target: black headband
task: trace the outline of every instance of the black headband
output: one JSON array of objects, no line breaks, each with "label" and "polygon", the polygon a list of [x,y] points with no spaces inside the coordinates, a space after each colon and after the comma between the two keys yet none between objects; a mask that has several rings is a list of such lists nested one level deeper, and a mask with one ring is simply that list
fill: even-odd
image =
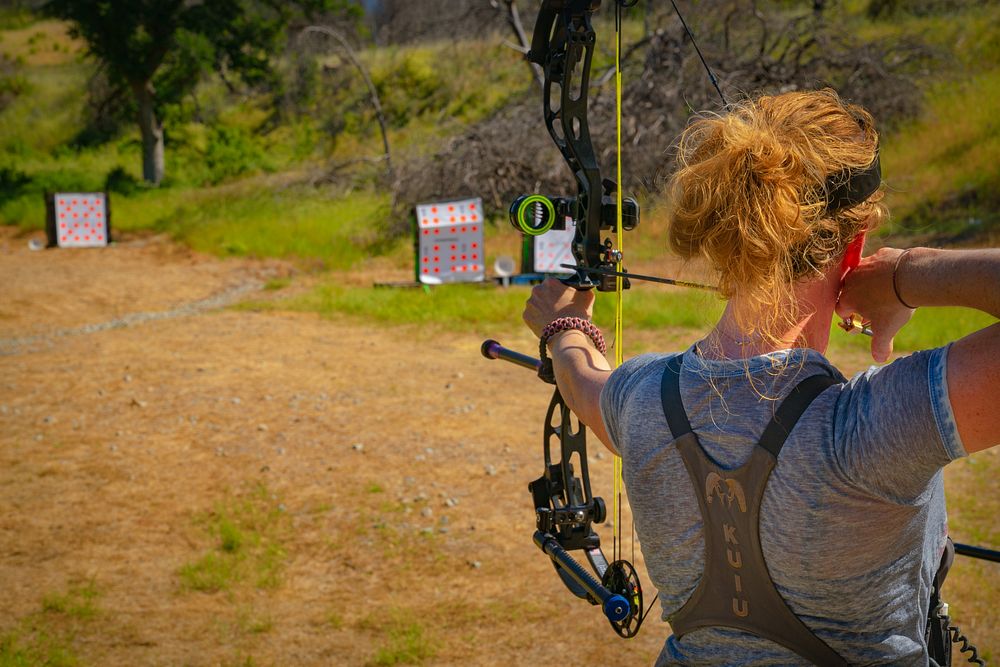
[{"label": "black headband", "polygon": [[827,203],[826,212],[831,214],[846,208],[850,208],[863,202],[880,188],[881,181],[881,170],[878,149],[870,166],[860,169],[849,169],[831,175],[826,181]]}]

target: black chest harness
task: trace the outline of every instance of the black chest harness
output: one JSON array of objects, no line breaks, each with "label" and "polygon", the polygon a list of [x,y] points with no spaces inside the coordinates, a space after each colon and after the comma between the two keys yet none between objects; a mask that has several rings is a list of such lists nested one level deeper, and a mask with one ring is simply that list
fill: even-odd
[{"label": "black chest harness", "polygon": [[786,439],[800,417],[816,397],[839,380],[827,375],[815,375],[802,380],[778,407],[747,462],[735,470],[723,470],[708,457],[692,429],[683,406],[679,386],[683,354],[668,361],[660,386],[663,409],[676,445],[693,483],[704,525],[705,561],[703,576],[691,597],[668,621],[678,638],[697,628],[724,626],[738,629],[776,642],[821,667],[848,665],[837,653],[811,631],[792,611],[776,589],[768,570],[761,548],[759,528],[761,502],[768,479]]}]

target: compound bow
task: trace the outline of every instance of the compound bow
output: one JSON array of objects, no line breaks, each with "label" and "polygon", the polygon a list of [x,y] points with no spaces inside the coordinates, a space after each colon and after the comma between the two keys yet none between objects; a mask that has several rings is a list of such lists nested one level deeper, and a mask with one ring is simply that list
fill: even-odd
[{"label": "compound bow", "polygon": [[[621,253],[604,233],[615,229],[616,238],[639,223],[639,206],[633,198],[622,198],[615,181],[603,179],[591,138],[587,114],[590,72],[596,36],[591,20],[601,0],[542,0],[527,58],[543,68],[543,116],[549,133],[577,180],[577,195],[570,197],[551,197],[535,194],[518,197],[510,208],[511,223],[524,234],[534,236],[571,224],[575,227],[571,249],[576,264],[573,275],[563,281],[576,288],[619,292],[630,287],[621,265]],[[543,436],[544,474],[528,486],[536,508],[535,544],[549,556],[559,576],[573,594],[601,607],[616,633],[625,639],[636,635],[644,617],[642,591],[634,566],[624,559],[607,560],[592,525],[606,520],[606,503],[591,492],[584,425],[575,419],[556,387],[548,408]],[[482,354],[490,359],[502,359],[537,370],[542,379],[555,385],[550,361],[546,357],[543,343],[539,360],[506,349],[490,339],[482,344]],[[568,553],[582,549],[596,577]],[[637,0],[615,0],[617,11],[635,5]],[[553,463],[553,451],[558,446],[559,460]]]}]

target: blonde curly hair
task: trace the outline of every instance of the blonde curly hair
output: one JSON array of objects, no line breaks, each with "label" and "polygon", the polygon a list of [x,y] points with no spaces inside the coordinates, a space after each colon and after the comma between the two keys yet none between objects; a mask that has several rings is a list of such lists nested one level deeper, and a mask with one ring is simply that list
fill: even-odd
[{"label": "blonde curly hair", "polygon": [[850,172],[870,167],[878,155],[878,137],[872,116],[862,107],[846,103],[831,89],[808,92],[792,92],[745,101],[723,115],[703,115],[695,118],[680,136],[677,154],[677,168],[668,185],[669,246],[684,259],[704,257],[719,276],[719,291],[727,300],[737,295],[757,314],[755,320],[738,322],[746,333],[770,333],[798,316],[778,306],[788,303],[793,284],[817,276],[842,257],[851,241],[864,231],[874,229],[888,217],[881,186],[863,202],[832,212],[828,209],[829,183]]}]

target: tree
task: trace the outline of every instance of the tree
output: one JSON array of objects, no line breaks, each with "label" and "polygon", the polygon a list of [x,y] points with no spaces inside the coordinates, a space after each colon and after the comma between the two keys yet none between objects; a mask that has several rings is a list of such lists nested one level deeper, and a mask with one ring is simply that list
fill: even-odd
[{"label": "tree", "polygon": [[192,90],[207,73],[216,71],[231,88],[234,75],[251,87],[275,82],[273,55],[281,51],[286,39],[286,31],[292,22],[324,12],[358,13],[360,9],[348,0],[49,0],[42,6],[46,13],[70,22],[70,33],[87,42],[89,54],[97,59],[112,84],[130,93],[142,138],[143,176],[148,183],[158,184],[164,176],[164,128],[162,122],[162,106],[178,101]]}]

